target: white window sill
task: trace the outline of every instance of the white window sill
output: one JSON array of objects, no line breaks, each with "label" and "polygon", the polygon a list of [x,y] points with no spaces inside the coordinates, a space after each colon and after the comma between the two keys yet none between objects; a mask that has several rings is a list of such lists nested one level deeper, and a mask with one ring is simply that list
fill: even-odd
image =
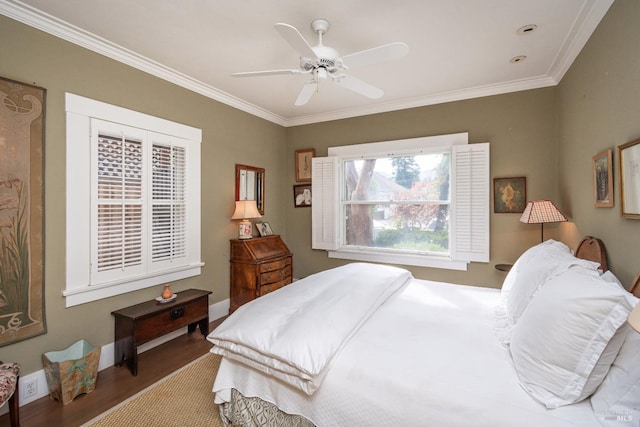
[{"label": "white window sill", "polygon": [[360,261],[386,263],[404,265],[425,267],[446,269],[463,271],[467,271],[467,262],[463,261],[454,261],[447,257],[439,257],[426,255],[410,254],[393,254],[384,252],[356,250],[343,250],[328,251],[328,257],[331,258]]},{"label": "white window sill", "polygon": [[147,276],[136,279],[130,279],[127,281],[80,287],[65,290],[61,293],[65,298],[66,308],[129,292],[183,279],[201,274],[201,268],[205,263],[199,263],[170,271],[166,271],[155,276]]}]

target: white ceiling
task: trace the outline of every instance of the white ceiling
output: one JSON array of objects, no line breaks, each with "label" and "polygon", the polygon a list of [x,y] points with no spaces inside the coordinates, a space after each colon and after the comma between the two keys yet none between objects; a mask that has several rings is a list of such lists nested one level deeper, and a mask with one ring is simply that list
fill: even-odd
[{"label": "white ceiling", "polygon": [[[290,126],[555,85],[559,82],[614,0],[323,0],[22,0],[0,0],[0,13],[235,107],[284,126]],[[402,59],[348,71],[354,76],[384,90],[385,96],[372,100],[335,85],[329,80],[321,82],[318,91],[305,106],[297,107],[293,103],[309,75],[292,75],[243,78],[230,76],[233,72],[297,68],[299,60],[297,52],[273,29],[278,21],[295,26],[312,46],[318,41],[309,24],[316,18],[326,18],[331,25],[323,41],[343,55],[401,40],[409,45],[409,55]],[[537,24],[537,30],[521,35],[516,31],[527,24]],[[512,64],[509,59],[524,54],[528,59]]]}]

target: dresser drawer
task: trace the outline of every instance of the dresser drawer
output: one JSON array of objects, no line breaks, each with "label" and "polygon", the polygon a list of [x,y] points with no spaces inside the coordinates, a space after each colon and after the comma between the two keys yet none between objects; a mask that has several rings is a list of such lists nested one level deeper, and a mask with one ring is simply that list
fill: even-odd
[{"label": "dresser drawer", "polygon": [[260,274],[260,284],[263,285],[272,283],[280,281],[285,279],[291,276],[291,265],[286,265],[285,267],[279,270],[271,271],[264,273]]},{"label": "dresser drawer", "polygon": [[291,282],[290,278],[288,278],[277,282],[273,283],[262,286],[260,286],[259,291],[259,296],[262,296],[274,291],[287,285]]},{"label": "dresser drawer", "polygon": [[283,259],[275,261],[270,262],[266,262],[259,265],[259,269],[260,273],[268,272],[270,271],[279,270],[288,265],[291,265],[291,259],[292,258],[288,257]]},{"label": "dresser drawer", "polygon": [[190,302],[185,304],[173,305],[165,310],[155,313],[148,317],[137,320],[135,328],[135,340],[137,344],[140,344],[200,320],[208,316],[208,299],[202,299]]}]

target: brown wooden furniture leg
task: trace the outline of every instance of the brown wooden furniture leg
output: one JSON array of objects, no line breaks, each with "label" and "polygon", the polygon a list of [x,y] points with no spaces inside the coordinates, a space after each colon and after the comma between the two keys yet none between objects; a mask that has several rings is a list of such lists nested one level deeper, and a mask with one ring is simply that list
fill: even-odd
[{"label": "brown wooden furniture leg", "polygon": [[9,406],[10,419],[10,423],[11,427],[19,427],[19,377],[18,375],[15,390],[8,402]]}]

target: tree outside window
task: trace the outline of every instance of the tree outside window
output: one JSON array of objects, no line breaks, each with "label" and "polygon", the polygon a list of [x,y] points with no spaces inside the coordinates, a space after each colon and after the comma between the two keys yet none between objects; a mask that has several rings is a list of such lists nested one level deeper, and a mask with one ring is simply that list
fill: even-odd
[{"label": "tree outside window", "polygon": [[345,193],[344,197],[346,245],[355,246],[438,253],[449,253],[449,210],[450,156],[448,152],[439,153],[351,160],[344,161]]}]

